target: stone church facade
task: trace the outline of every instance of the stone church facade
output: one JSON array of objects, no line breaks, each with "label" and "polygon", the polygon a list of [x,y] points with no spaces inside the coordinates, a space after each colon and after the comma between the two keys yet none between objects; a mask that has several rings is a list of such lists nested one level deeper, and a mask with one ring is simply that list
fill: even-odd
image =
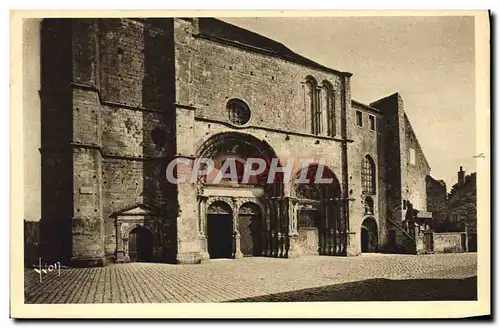
[{"label": "stone church facade", "polygon": [[[426,178],[430,169],[405,113],[402,98],[397,93],[369,104],[363,104],[351,98],[351,73],[331,69],[299,55],[275,41],[213,18],[125,19],[47,19],[43,21],[41,40],[42,207],[41,234],[44,258],[55,258],[73,265],[102,265],[109,262],[150,261],[160,262],[197,263],[213,258],[240,258],[244,256],[268,256],[290,258],[306,255],[352,256],[405,244],[404,239],[411,238],[405,227],[407,204],[420,213],[426,213]],[[172,184],[165,179],[166,166],[176,158],[210,158],[220,166],[228,156],[240,159],[240,163],[253,156],[270,160],[277,158],[283,166],[287,160],[302,158],[324,159],[325,176],[333,180],[328,184],[300,184],[276,181],[270,184],[257,179],[245,184],[231,181]],[[305,175],[314,176],[316,167],[313,163]],[[302,174],[300,167],[292,172],[294,180]]]}]

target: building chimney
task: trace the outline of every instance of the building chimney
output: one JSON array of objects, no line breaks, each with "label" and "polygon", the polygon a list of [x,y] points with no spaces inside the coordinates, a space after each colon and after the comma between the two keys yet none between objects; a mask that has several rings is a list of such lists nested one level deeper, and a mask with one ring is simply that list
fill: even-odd
[{"label": "building chimney", "polygon": [[460,171],[458,173],[458,185],[463,185],[465,182],[465,171],[463,171],[463,167],[461,165],[460,167]]}]

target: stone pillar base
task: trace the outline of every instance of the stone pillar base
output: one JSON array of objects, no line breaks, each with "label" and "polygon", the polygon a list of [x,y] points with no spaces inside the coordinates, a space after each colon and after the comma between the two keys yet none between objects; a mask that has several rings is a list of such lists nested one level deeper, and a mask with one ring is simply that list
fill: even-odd
[{"label": "stone pillar base", "polygon": [[129,258],[125,256],[125,252],[123,251],[117,251],[116,254],[116,258],[115,263],[126,263],[130,261],[130,259]]},{"label": "stone pillar base", "polygon": [[208,261],[210,260],[210,256],[208,252],[200,252],[201,257],[201,261],[204,262]]},{"label": "stone pillar base", "polygon": [[185,252],[183,253],[178,253],[176,257],[176,260],[178,264],[200,264],[202,261],[202,253],[200,252]]},{"label": "stone pillar base", "polygon": [[203,235],[200,235],[199,238],[200,243],[200,247],[201,251],[200,250],[201,257],[201,261],[204,262],[210,260],[210,256],[208,252],[207,237]]},{"label": "stone pillar base", "polygon": [[287,259],[288,258],[290,259],[297,258],[303,255],[302,252],[302,251],[297,241],[297,236],[291,236],[289,241],[290,245],[289,247]]},{"label": "stone pillar base", "polygon": [[360,245],[357,239],[355,239],[359,236],[354,232],[349,232],[347,236],[348,240],[348,242],[346,250],[346,256],[358,256],[361,252]]},{"label": "stone pillar base", "polygon": [[346,252],[346,256],[356,256],[360,255],[360,251],[359,253],[354,247],[348,246]]},{"label": "stone pillar base", "polygon": [[292,259],[297,258],[302,256],[302,251],[301,253],[300,249],[290,249],[288,253],[288,254],[287,258]]},{"label": "stone pillar base", "polygon": [[102,267],[106,266],[106,258],[107,257],[104,256],[100,257],[72,257],[71,260],[71,266],[74,267]]},{"label": "stone pillar base", "polygon": [[235,232],[233,239],[234,247],[234,259],[239,259],[243,258],[243,254],[241,251],[241,245],[240,236],[239,232]]}]

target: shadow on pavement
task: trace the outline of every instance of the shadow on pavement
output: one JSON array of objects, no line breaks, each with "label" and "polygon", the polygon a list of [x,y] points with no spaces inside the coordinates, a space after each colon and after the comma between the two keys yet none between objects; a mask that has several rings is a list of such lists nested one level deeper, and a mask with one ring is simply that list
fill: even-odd
[{"label": "shadow on pavement", "polygon": [[375,279],[371,279],[360,281],[299,290],[254,297],[232,300],[229,302],[274,302],[339,301],[439,301],[462,300],[477,300],[477,276],[463,279],[427,279],[405,280]]}]

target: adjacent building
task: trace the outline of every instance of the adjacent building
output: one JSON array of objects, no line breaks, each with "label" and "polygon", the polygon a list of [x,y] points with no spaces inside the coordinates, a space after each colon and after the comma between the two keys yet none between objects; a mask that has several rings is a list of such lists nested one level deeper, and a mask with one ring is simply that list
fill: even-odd
[{"label": "adjacent building", "polygon": [[457,183],[452,188],[448,196],[447,202],[448,216],[447,214],[446,227],[447,231],[462,231],[467,232],[468,242],[468,251],[477,251],[477,196],[476,173],[472,173],[467,176],[461,165],[457,175]]},{"label": "adjacent building", "polygon": [[438,232],[446,231],[447,207],[447,190],[446,183],[442,180],[437,180],[430,176],[426,176],[427,200],[427,207],[428,211],[432,212],[432,216],[433,216],[431,225],[432,229]]},{"label": "adjacent building", "polygon": [[[124,19],[45,19],[42,24],[42,80],[41,101],[42,147],[42,206],[41,237],[44,256],[76,265],[102,265],[107,262],[150,261],[186,263],[198,263],[211,258],[240,258],[244,256],[269,256],[291,258],[305,255],[350,256],[382,250],[415,252],[415,220],[429,218],[426,181],[430,168],[404,109],[402,97],[397,93],[368,104],[353,100],[351,94],[351,73],[323,66],[292,51],[282,44],[252,32],[213,18]],[[291,182],[256,179],[247,182],[224,180],[217,184],[201,179],[196,183],[173,184],[166,180],[165,171],[171,161],[181,158],[193,159],[212,158],[220,169],[228,157],[237,158],[241,166],[249,157],[259,157],[269,162],[278,158],[280,165],[305,157],[315,159],[307,172],[295,167]],[[315,175],[320,159],[327,166],[323,174],[333,182],[327,184],[296,184],[293,179]]]}]

